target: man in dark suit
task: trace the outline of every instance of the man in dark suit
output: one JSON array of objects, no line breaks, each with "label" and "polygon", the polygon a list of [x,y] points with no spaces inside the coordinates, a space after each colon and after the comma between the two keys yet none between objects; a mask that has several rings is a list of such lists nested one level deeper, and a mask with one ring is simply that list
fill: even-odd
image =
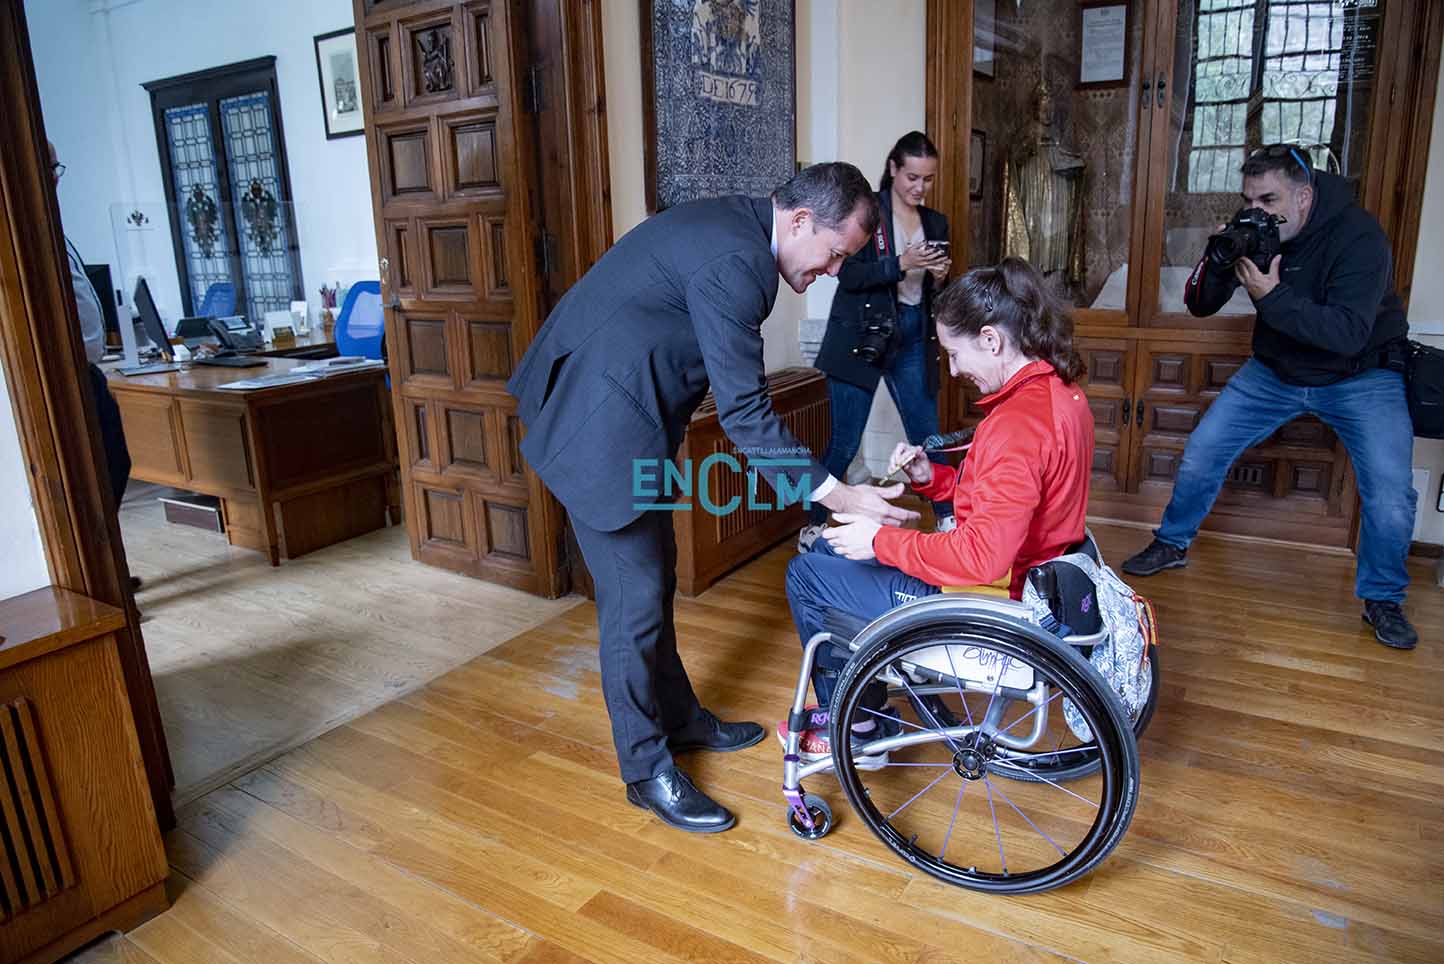
[{"label": "man in dark suit", "polygon": [[[557,304],[508,385],[528,432],[520,448],[531,466],[566,508],[596,588],[603,690],[628,800],[684,831],[717,832],[733,826],[733,815],[701,791],[672,763],[674,751],[743,749],[764,738],[760,724],[722,722],[700,706],[678,654],[673,616],[676,551],[671,513],[639,509],[634,492],[636,460],[654,466],[676,455],[691,415],[711,386],[724,432],[777,492],[805,493],[835,511],[861,514],[895,526],[917,516],[888,503],[902,487],[847,486],[831,476],[787,430],[772,410],[764,375],[761,324],[774,306],[779,274],[800,294],[821,274],[831,275],[870,238],[878,217],[876,198],[863,175],[853,166],[834,162],[802,170],[768,198],[724,197],[681,204],[647,220],[621,238]],[[800,465],[758,464],[753,459],[790,459]]]}]

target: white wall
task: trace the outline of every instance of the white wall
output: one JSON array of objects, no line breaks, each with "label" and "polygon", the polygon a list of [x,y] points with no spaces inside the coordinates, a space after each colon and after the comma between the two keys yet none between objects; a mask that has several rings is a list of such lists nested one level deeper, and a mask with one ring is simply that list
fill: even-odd
[{"label": "white wall", "polygon": [[[1441,71],[1431,135],[1430,161],[1426,177],[1420,233],[1417,246],[1409,308],[1410,332],[1421,341],[1444,348],[1444,259],[1444,71]],[[1437,509],[1440,481],[1444,474],[1444,440],[1416,439],[1414,449],[1413,466],[1430,472],[1425,491],[1420,492],[1414,540],[1444,545],[1444,514]]]},{"label": "white wall", "polygon": [[[796,0],[797,124],[798,160],[809,163],[842,159],[858,165],[871,180],[880,173],[885,155],[899,135],[923,126],[925,110],[925,3],[880,4],[864,0]],[[603,27],[614,231],[618,237],[645,217],[639,26],[639,5],[633,0],[603,0]],[[781,283],[775,309],[763,327],[767,369],[801,364],[797,327],[802,318],[826,318],[837,283],[822,277],[801,297]],[[895,410],[884,389],[875,408],[863,450],[873,468],[885,470],[887,454],[903,433]]]},{"label": "white wall", "polygon": [[[182,307],[168,222],[162,209],[140,255],[117,251],[111,224],[111,205],[164,205],[166,197],[149,95],[141,83],[274,54],[306,298],[318,307],[320,284],[377,277],[377,260],[364,136],[326,140],[312,37],[353,24],[351,0],[247,0],[243,3],[209,0],[32,0],[26,7],[46,130],[67,169],[58,191],[65,231],[87,261],[111,263],[113,274],[145,272],[168,324],[180,316]],[[129,292],[129,276],[114,280]]]},{"label": "white wall", "polygon": [[0,512],[0,600],[48,585],[50,580],[31,498],[25,461],[20,450],[16,425],[2,367],[0,367],[0,506],[4,507]]}]

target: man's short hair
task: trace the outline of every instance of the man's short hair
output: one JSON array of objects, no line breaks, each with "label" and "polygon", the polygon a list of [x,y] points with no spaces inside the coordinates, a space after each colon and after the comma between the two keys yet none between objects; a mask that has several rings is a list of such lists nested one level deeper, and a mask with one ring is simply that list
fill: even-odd
[{"label": "man's short hair", "polygon": [[865,233],[870,234],[875,230],[879,216],[878,202],[870,184],[858,168],[846,162],[831,162],[812,165],[795,174],[773,192],[772,200],[782,210],[810,209],[818,225],[829,230],[841,231],[849,218],[856,214]]},{"label": "man's short hair", "polygon": [[1311,184],[1313,179],[1313,170],[1305,150],[1295,145],[1282,143],[1265,146],[1253,152],[1242,165],[1241,172],[1245,177],[1257,177],[1276,170],[1287,179],[1297,185]]}]

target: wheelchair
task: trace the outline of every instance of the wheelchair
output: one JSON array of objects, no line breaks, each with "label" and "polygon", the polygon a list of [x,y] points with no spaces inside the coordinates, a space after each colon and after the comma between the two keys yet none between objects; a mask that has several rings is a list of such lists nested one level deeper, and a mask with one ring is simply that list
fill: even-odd
[{"label": "wheelchair", "polygon": [[[831,769],[852,809],[874,835],[908,864],[952,885],[989,893],[1026,894],[1058,888],[1090,873],[1118,846],[1137,805],[1140,774],[1137,740],[1154,713],[1160,672],[1152,639],[1143,644],[1150,666],[1136,670],[1147,683],[1146,700],[1132,713],[1118,693],[1088,658],[1109,636],[1077,567],[1055,560],[1030,570],[1028,578],[1050,607],[1041,624],[1035,609],[1020,602],[967,592],[946,592],[904,603],[870,622],[833,610],[805,648],[784,742],[784,791],[789,829],[804,839],[817,840],[834,829],[833,809],[821,796],[806,791],[801,781]],[[852,650],[835,691],[827,722],[831,755],[808,762],[800,757],[801,732],[822,722],[804,708],[816,653],[825,642]],[[1091,535],[1076,550],[1101,563]],[[868,734],[853,733],[855,723],[874,722]]]}]

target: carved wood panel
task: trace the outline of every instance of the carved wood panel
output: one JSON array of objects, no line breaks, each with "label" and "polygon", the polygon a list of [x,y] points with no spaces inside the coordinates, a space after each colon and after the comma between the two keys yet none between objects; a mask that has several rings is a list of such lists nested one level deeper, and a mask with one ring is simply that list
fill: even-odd
[{"label": "carved wood panel", "polygon": [[1121,491],[1126,487],[1129,464],[1127,449],[1131,439],[1131,370],[1133,358],[1129,342],[1121,339],[1079,339],[1076,346],[1086,366],[1079,382],[1085,393],[1094,416],[1095,442],[1090,488],[1099,492]]},{"label": "carved wood panel", "polygon": [[[1248,360],[1245,353],[1224,353],[1204,345],[1183,344],[1161,348],[1140,347],[1136,390],[1143,409],[1135,408],[1134,430],[1138,433],[1135,459],[1137,492],[1158,504],[1167,503],[1188,439],[1232,375]],[[1345,503],[1347,456],[1333,432],[1316,419],[1306,416],[1284,424],[1265,441],[1245,450],[1228,470],[1216,505],[1224,512],[1235,510],[1284,518],[1289,514],[1318,521],[1324,516],[1344,525],[1353,505]]]}]

